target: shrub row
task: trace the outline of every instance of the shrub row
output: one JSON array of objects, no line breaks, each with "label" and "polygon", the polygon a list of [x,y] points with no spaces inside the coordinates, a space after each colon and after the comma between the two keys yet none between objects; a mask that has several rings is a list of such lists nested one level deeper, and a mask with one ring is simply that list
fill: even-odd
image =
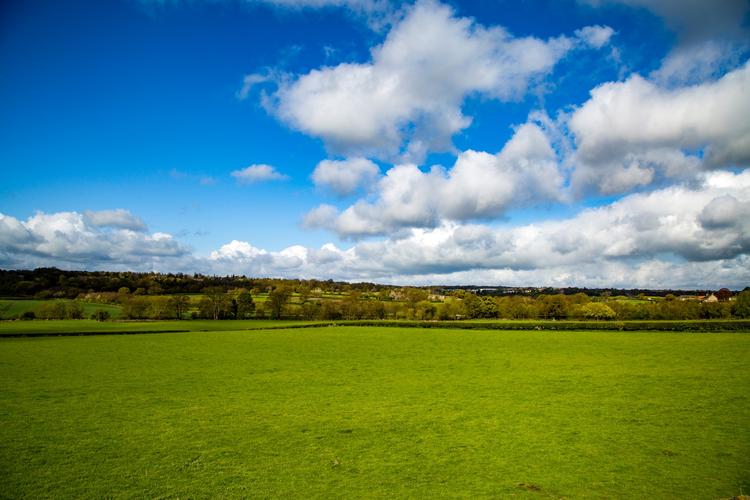
[{"label": "shrub row", "polygon": [[434,328],[490,330],[555,330],[562,331],[585,330],[629,331],[673,331],[696,332],[718,332],[741,331],[750,332],[750,320],[678,321],[562,321],[509,321],[487,322],[457,321],[398,321],[357,320],[353,321],[343,321],[336,324],[356,326],[386,326],[416,328]]}]

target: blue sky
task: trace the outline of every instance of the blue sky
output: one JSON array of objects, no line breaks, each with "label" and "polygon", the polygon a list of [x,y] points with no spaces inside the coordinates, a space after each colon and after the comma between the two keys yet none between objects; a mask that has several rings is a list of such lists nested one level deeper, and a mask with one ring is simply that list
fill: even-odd
[{"label": "blue sky", "polygon": [[463,283],[710,287],[716,285],[744,286],[748,281],[750,186],[745,168],[750,160],[747,1],[572,0],[568,1],[399,2],[384,0],[170,0],[76,1],[9,1],[0,8],[0,168],[0,267],[11,268],[51,265],[77,269],[137,269],[345,279],[406,283]]}]

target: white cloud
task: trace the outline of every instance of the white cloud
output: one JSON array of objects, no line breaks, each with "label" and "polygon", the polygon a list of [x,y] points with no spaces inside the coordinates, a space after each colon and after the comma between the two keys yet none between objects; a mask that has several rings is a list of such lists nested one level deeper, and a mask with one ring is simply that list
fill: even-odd
[{"label": "white cloud", "polygon": [[704,229],[725,229],[746,226],[750,218],[750,202],[739,202],[731,193],[715,198],[703,208],[698,219]]},{"label": "white cloud", "polygon": [[748,50],[750,37],[745,21],[750,10],[750,4],[745,0],[578,0],[595,6],[618,3],[637,8],[644,8],[663,18],[668,28],[678,35],[678,43],[662,62],[661,66],[652,75],[658,82],[675,84],[700,82],[707,78],[715,76],[739,63],[738,55]]},{"label": "white cloud", "polygon": [[217,250],[210,253],[210,260],[220,260],[241,261],[258,258],[263,255],[268,255],[265,250],[259,249],[246,242],[235,240],[221,247]]},{"label": "white cloud", "polygon": [[[473,94],[506,101],[521,98],[531,85],[547,76],[558,61],[579,44],[577,39],[562,36],[546,40],[530,37],[515,37],[499,26],[485,27],[468,18],[457,17],[450,7],[428,0],[421,0],[408,10],[406,16],[393,27],[382,44],[372,49],[372,61],[361,64],[350,63],[317,69],[296,78],[280,79],[278,91],[266,102],[270,109],[281,119],[295,129],[323,139],[329,150],[348,156],[373,156],[390,160],[402,154],[402,161],[421,161],[428,151],[452,151],[451,137],[471,123],[471,118],[463,114],[461,107],[466,96]],[[593,27],[587,33],[590,39],[603,43],[605,27]]]},{"label": "white cloud", "polygon": [[327,204],[321,204],[304,215],[302,222],[304,226],[309,228],[328,227],[331,221],[337,217],[338,211],[334,206]]},{"label": "white cloud", "polygon": [[279,251],[264,250],[244,241],[233,240],[205,257],[194,256],[167,233],[150,234],[122,229],[104,230],[91,224],[77,211],[35,215],[25,222],[0,214],[0,268],[24,268],[53,265],[68,268],[158,270],[305,278],[361,280],[395,283],[465,283],[528,285],[714,288],[725,286],[742,289],[750,280],[750,173],[712,172],[703,174],[699,186],[675,186],[644,194],[633,194],[611,204],[582,211],[569,219],[499,228],[442,221],[437,227],[406,229],[398,237],[362,242],[343,250],[329,243],[317,249],[294,245]]},{"label": "white cloud", "polygon": [[[63,267],[88,268],[146,268],[165,259],[172,262],[189,257],[189,250],[166,233],[146,233],[144,224],[142,228],[136,224],[139,219],[122,210],[80,213],[76,212],[38,213],[23,222],[10,216],[0,214],[0,264],[3,268],[20,267],[34,267],[38,265],[58,265]],[[125,227],[135,224],[135,228]]]},{"label": "white cloud", "polygon": [[[294,10],[333,8],[343,8],[357,16],[363,17],[374,29],[378,29],[388,22],[394,13],[395,8],[391,0],[241,0],[248,5],[259,4],[264,4],[283,9]],[[194,3],[201,0],[137,0],[144,7],[150,9],[154,7],[180,6],[184,4]],[[206,3],[218,3],[218,0],[202,0]]]},{"label": "white cloud", "polygon": [[683,38],[689,41],[700,40],[722,36],[739,37],[746,31],[743,25],[743,18],[750,9],[745,0],[715,0],[711,1],[701,0],[581,0],[595,6],[606,4],[620,4],[647,9],[664,19],[668,26]]},{"label": "white cloud", "polygon": [[353,194],[361,187],[370,187],[376,182],[380,172],[379,167],[371,161],[364,158],[351,158],[344,160],[324,160],[318,163],[311,177],[315,185],[329,190],[340,196],[347,196]]},{"label": "white cloud", "polygon": [[739,57],[741,50],[725,42],[724,43],[713,40],[706,41],[686,46],[678,46],[662,61],[662,65],[650,74],[651,78],[664,85],[678,85],[686,83],[699,83],[710,79],[721,74],[726,70],[737,66],[740,61]]},{"label": "white cloud", "polygon": [[85,211],[83,214],[89,224],[99,227],[108,227],[133,230],[134,231],[146,231],[147,227],[144,222],[140,218],[133,215],[127,210],[123,209],[113,209],[115,210],[92,211]]},{"label": "white cloud", "polygon": [[[362,242],[345,251],[331,245],[319,250],[294,248],[294,259],[279,263],[291,250],[264,253],[255,249],[242,260],[215,261],[219,269],[248,269],[288,276],[328,277],[402,283],[471,283],[568,286],[679,287],[695,288],[727,286],[743,288],[750,278],[750,173],[715,172],[703,175],[701,184],[693,188],[676,186],[644,194],[633,194],[609,205],[585,210],[572,218],[498,229],[480,225],[466,225],[444,222],[432,229],[415,228],[385,240]],[[325,252],[325,265],[317,256]]]},{"label": "white cloud", "polygon": [[40,237],[29,230],[24,223],[13,217],[0,213],[0,258],[3,252],[13,253],[16,252],[22,252],[33,247],[33,246],[41,241]]},{"label": "white cloud", "polygon": [[595,25],[593,26],[589,26],[576,30],[575,35],[581,40],[593,48],[597,49],[601,48],[609,43],[610,39],[615,33],[613,29],[608,26]]},{"label": "white cloud", "polygon": [[606,83],[592,90],[590,99],[574,112],[568,125],[575,137],[576,149],[574,156],[575,170],[572,182],[580,189],[595,185],[602,193],[617,193],[650,183],[657,177],[688,177],[703,169],[750,166],[750,85],[750,62],[718,80],[680,88],[664,88],[635,74],[624,82]]},{"label": "white cloud", "polygon": [[461,153],[450,170],[435,165],[426,173],[413,164],[397,165],[388,170],[377,184],[377,199],[371,202],[360,200],[339,214],[332,206],[324,205],[310,212],[305,219],[306,226],[330,228],[343,236],[361,236],[391,233],[405,227],[434,227],[444,220],[462,221],[500,216],[510,206],[527,206],[546,201],[564,201],[564,179],[558,168],[556,157],[547,137],[538,124],[526,123],[518,128],[503,149],[496,155],[472,150]]},{"label": "white cloud", "polygon": [[289,177],[277,171],[273,166],[265,164],[254,164],[252,165],[240,170],[233,171],[230,175],[236,179],[239,184],[249,184],[268,181],[285,180]]},{"label": "white cloud", "polygon": [[383,29],[393,22],[397,14],[397,9],[391,0],[248,0],[246,1],[269,4],[278,7],[290,9],[331,8],[343,8],[352,14],[357,18],[361,18],[373,29],[379,31]]},{"label": "white cloud", "polygon": [[243,84],[241,88],[237,91],[236,96],[239,100],[243,100],[247,99],[252,88],[256,85],[265,82],[269,80],[269,76],[260,74],[250,74],[243,77]]}]

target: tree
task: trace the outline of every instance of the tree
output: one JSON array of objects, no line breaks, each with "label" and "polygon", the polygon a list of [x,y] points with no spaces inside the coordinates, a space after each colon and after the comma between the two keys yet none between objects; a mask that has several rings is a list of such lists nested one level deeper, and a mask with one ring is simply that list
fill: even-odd
[{"label": "tree", "polygon": [[408,287],[403,289],[405,299],[409,304],[412,308],[419,302],[427,300],[428,296],[428,291],[420,288]]},{"label": "tree", "polygon": [[750,290],[745,290],[738,294],[732,307],[732,314],[737,317],[742,318],[750,318]]},{"label": "tree", "polygon": [[482,299],[473,293],[467,293],[464,298],[463,301],[467,317],[473,319],[482,317]]},{"label": "tree", "polygon": [[280,319],[282,315],[285,306],[289,300],[291,293],[287,287],[283,286],[278,286],[269,292],[267,301],[266,303],[271,319]]},{"label": "tree", "polygon": [[567,305],[565,296],[561,294],[555,295],[547,295],[540,296],[538,300],[540,303],[541,315],[546,319],[561,319],[567,317]]},{"label": "tree", "polygon": [[723,302],[728,300],[732,297],[732,293],[729,289],[725,288],[722,288],[715,294],[718,300]]},{"label": "tree", "polygon": [[299,302],[300,304],[304,304],[309,300],[311,293],[311,289],[309,285],[300,285],[297,289],[299,296]]},{"label": "tree", "polygon": [[591,302],[581,306],[581,311],[584,318],[598,320],[608,320],[616,318],[616,313],[612,308],[605,304],[597,302]]},{"label": "tree", "polygon": [[711,303],[705,302],[701,304],[700,317],[703,319],[725,319],[730,317],[731,313],[731,309],[728,302],[715,302]]},{"label": "tree", "polygon": [[77,301],[73,301],[68,304],[65,317],[68,319],[83,319],[83,308],[81,304]]},{"label": "tree", "polygon": [[152,297],[144,298],[148,304],[147,314],[150,319],[168,319],[171,315],[170,299],[164,297],[160,297]]},{"label": "tree", "polygon": [[302,313],[302,317],[307,320],[312,320],[318,318],[320,315],[320,302],[316,301],[308,301],[303,303],[301,307]]},{"label": "tree", "polygon": [[100,322],[108,320],[110,316],[109,312],[105,310],[99,309],[91,315],[91,319],[93,319]]},{"label": "tree", "polygon": [[253,317],[256,307],[251,293],[247,290],[243,288],[233,291],[233,303],[236,307],[235,317],[238,319],[245,319]]},{"label": "tree", "polygon": [[142,319],[147,317],[147,311],[149,304],[145,297],[131,296],[123,304],[123,308],[122,313],[125,318],[130,319]]},{"label": "tree", "polygon": [[336,301],[326,300],[321,305],[319,313],[320,319],[325,320],[338,320],[342,318],[341,306],[340,302]]},{"label": "tree", "polygon": [[226,295],[221,287],[208,287],[203,290],[204,298],[200,301],[203,305],[202,310],[206,315],[212,319],[217,320],[221,317],[226,304]]},{"label": "tree", "polygon": [[187,310],[189,306],[190,302],[189,296],[181,295],[175,295],[169,298],[168,305],[170,309],[174,314],[177,319],[182,319],[183,315]]},{"label": "tree", "polygon": [[35,312],[37,317],[44,319],[66,319],[67,309],[64,302],[60,301],[51,301],[49,302],[45,302],[38,306]]}]

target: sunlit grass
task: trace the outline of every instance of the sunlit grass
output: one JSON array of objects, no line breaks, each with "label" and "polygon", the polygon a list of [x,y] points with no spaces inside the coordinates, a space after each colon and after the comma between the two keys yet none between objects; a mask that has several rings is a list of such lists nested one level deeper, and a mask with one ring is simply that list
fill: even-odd
[{"label": "sunlit grass", "polygon": [[721,334],[471,331],[341,327],[311,329],[1,340],[0,349],[0,497],[388,497],[497,497],[720,498],[750,491],[750,373],[747,369],[750,334]]}]

